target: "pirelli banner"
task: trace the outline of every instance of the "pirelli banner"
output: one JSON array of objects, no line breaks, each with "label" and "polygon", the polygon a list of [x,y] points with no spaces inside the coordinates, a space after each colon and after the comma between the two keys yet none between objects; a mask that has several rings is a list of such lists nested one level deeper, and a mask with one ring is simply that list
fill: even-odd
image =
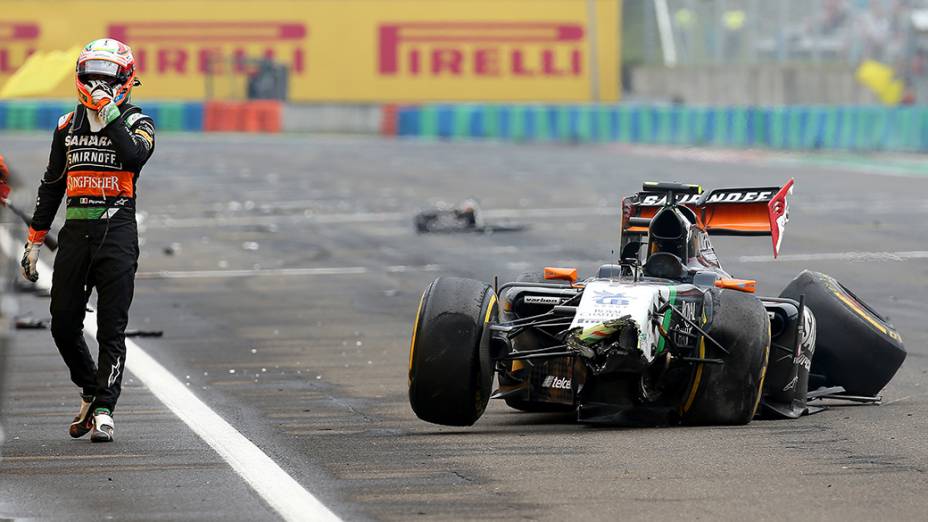
[{"label": "pirelli banner", "polygon": [[[290,100],[327,102],[506,101],[615,101],[619,91],[619,50],[620,0],[303,0],[248,2],[234,1],[182,0],[104,2],[51,0],[31,2],[0,0],[0,86],[34,53],[48,54],[71,50],[95,38],[109,36],[125,41],[133,48],[143,86],[135,94],[146,99],[200,100],[208,97],[226,98],[242,96],[250,59],[266,57],[288,66]],[[46,97],[70,96],[74,85],[62,80]]]}]

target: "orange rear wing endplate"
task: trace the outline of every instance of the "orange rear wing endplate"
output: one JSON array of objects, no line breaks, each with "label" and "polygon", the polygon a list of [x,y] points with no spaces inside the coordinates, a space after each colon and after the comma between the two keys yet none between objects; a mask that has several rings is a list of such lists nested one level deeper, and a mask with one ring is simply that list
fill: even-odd
[{"label": "orange rear wing endplate", "polygon": [[720,189],[710,192],[698,206],[696,211],[706,231],[711,235],[771,235],[774,258],[778,255],[788,217],[788,197],[792,192],[795,179],[791,179],[781,187],[753,189]]},{"label": "orange rear wing endplate", "polygon": [[[677,201],[693,210],[700,222],[696,224],[711,235],[771,236],[774,256],[778,255],[788,217],[788,197],[792,192],[795,180],[791,179],[781,187],[731,188],[716,189],[705,194],[681,194],[676,197]],[[623,201],[623,232],[642,234],[646,234],[648,230],[647,223],[666,202],[666,194],[643,192],[636,197],[637,202]]]}]

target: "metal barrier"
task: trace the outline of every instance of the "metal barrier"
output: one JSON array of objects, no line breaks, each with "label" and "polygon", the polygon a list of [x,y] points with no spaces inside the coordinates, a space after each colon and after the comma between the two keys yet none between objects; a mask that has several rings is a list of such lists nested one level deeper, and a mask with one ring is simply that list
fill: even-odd
[{"label": "metal barrier", "polygon": [[[140,102],[143,111],[155,120],[158,131],[229,131],[252,132],[280,132],[282,128],[281,121],[281,103],[277,101],[264,100],[241,102]],[[74,110],[76,103],[56,100],[40,101],[18,101],[0,102],[0,131],[50,131],[55,128],[61,115]]]},{"label": "metal barrier", "polygon": [[[50,131],[56,127],[59,117],[75,109],[75,103],[55,100],[49,101],[16,101],[0,102],[0,131]],[[159,131],[202,131],[204,126],[204,109],[202,103],[160,102],[142,102],[141,105],[145,113],[153,117]]]},{"label": "metal barrier", "polygon": [[[928,151],[928,106],[881,107],[877,106],[700,107],[665,105],[631,105],[445,104],[369,106],[369,110],[359,106],[282,106],[279,102],[255,101],[234,103],[142,102],[143,110],[154,118],[159,131],[311,132],[352,132],[438,139],[492,139],[512,141],[611,142],[688,146],[710,146],[734,148],[766,148],[790,150]],[[51,131],[62,114],[73,110],[74,103],[58,101],[0,101],[0,131]],[[303,121],[312,116],[312,127]]]},{"label": "metal barrier", "polygon": [[384,111],[384,118],[395,118],[395,122],[383,122],[382,129],[395,129],[396,135],[453,140],[481,138],[517,141],[610,142],[690,146],[749,147],[795,150],[857,150],[928,151],[928,107],[825,106],[753,107],[711,107],[624,105],[522,105],[455,104],[443,105],[401,106],[395,112]]},{"label": "metal barrier", "polygon": [[281,131],[281,102],[273,100],[257,100],[244,102],[226,102],[212,101],[204,104],[204,121],[202,130],[213,132],[255,132],[276,133]]}]

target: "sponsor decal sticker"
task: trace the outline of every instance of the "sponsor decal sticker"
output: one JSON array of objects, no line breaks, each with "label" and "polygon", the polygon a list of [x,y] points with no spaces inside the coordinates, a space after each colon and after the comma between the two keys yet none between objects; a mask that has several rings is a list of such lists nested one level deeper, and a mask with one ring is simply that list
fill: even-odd
[{"label": "sponsor decal sticker", "polygon": [[130,127],[136,122],[144,116],[143,114],[139,113],[133,113],[126,118],[126,125]]},{"label": "sponsor decal sticker", "polygon": [[530,295],[524,297],[523,302],[526,304],[553,305],[559,305],[561,302],[561,298],[557,297],[549,296],[540,296]]},{"label": "sponsor decal sticker", "polygon": [[93,171],[77,171],[68,173],[67,182],[67,197],[90,196],[118,197],[116,196],[134,197],[132,183],[133,173],[122,171],[118,172],[106,171],[99,172]]},{"label": "sponsor decal sticker", "polygon": [[68,165],[71,167],[84,166],[88,166],[97,168],[110,167],[118,168],[121,164],[118,160],[115,151],[97,150],[77,149],[70,152],[68,158]]},{"label": "sponsor decal sticker", "polygon": [[68,147],[108,147],[112,145],[110,138],[104,135],[96,134],[89,134],[75,135],[69,134],[65,139],[65,145]]},{"label": "sponsor decal sticker", "polygon": [[[705,204],[722,203],[746,203],[769,202],[773,197],[775,193],[775,189],[761,189],[741,190],[719,189],[711,192],[706,198]],[[642,199],[641,206],[660,206],[666,204],[666,194],[647,194]],[[679,204],[692,205],[697,203],[702,196],[699,194],[676,194],[675,199]]]},{"label": "sponsor decal sticker", "polygon": [[132,47],[139,74],[153,72],[159,75],[173,74],[184,75],[212,73],[221,73],[223,68],[230,64],[239,75],[247,72],[248,58],[259,56],[286,64],[293,75],[302,75],[306,72],[305,44],[309,32],[306,24],[297,22],[185,20],[178,21],[117,22],[109,25],[109,33],[111,37],[124,42]]},{"label": "sponsor decal sticker", "polygon": [[[546,0],[538,3],[521,0],[338,0],[312,1],[268,0],[258,3],[221,3],[213,1],[156,2],[133,0],[119,10],[100,0],[44,0],[40,11],[30,2],[5,2],[0,28],[0,86],[36,52],[60,51],[105,35],[131,45],[146,99],[239,99],[260,60],[267,58],[289,70],[288,94],[292,101],[384,102],[439,101],[547,102],[618,101],[621,33],[620,0],[595,0],[595,17],[590,16],[588,2],[581,0]],[[73,97],[73,85],[57,85],[47,98]]]},{"label": "sponsor decal sticker", "polygon": [[[692,338],[688,336],[693,333],[693,326],[689,323],[681,321],[678,327],[680,331],[674,340],[677,345],[682,346],[686,346],[693,343]],[[697,301],[686,299],[680,302],[679,308],[685,317],[691,321],[695,322],[697,306]]]},{"label": "sponsor decal sticker", "polygon": [[601,305],[628,305],[630,301],[628,296],[620,292],[609,292],[599,291],[594,293],[593,298],[595,303]]},{"label": "sponsor decal sticker", "polygon": [[723,189],[714,191],[707,197],[706,203],[740,203],[767,202],[771,200],[774,194],[775,190],[763,190],[731,191]]},{"label": "sponsor decal sticker", "polygon": [[[639,205],[646,206],[661,206],[665,204],[667,200],[666,194],[647,194]],[[675,194],[675,200],[680,204],[695,204],[701,196],[700,194]]]},{"label": "sponsor decal sticker", "polygon": [[[0,74],[11,74],[20,68],[29,56],[36,52],[41,31],[38,24],[24,21],[5,21],[0,21]],[[9,44],[18,44],[14,46]]]},{"label": "sponsor decal sticker", "polygon": [[572,389],[572,379],[568,378],[549,375],[544,380],[541,387],[546,388],[563,389],[568,390]]},{"label": "sponsor decal sticker", "polygon": [[552,22],[408,22],[384,24],[379,27],[379,52],[378,71],[381,76],[407,75],[420,76],[529,77],[545,77],[582,76],[584,60],[583,47],[585,30],[580,24]]},{"label": "sponsor decal sticker", "polygon": [[149,133],[145,130],[140,129],[135,131],[135,135],[136,134],[143,138],[148,143],[149,147],[149,148],[153,146],[154,142],[154,141],[150,133]]},{"label": "sponsor decal sticker", "polygon": [[577,311],[570,328],[589,327],[628,316],[636,325],[640,333],[637,346],[648,359],[653,356],[651,346],[655,333],[651,318],[652,312],[656,309],[659,296],[669,297],[671,288],[651,285],[629,285],[607,281],[593,281],[586,286]]}]

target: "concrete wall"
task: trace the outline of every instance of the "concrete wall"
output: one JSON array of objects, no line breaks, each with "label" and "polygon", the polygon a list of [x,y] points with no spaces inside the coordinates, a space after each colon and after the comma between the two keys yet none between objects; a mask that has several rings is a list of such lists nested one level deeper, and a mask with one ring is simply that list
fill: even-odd
[{"label": "concrete wall", "polygon": [[868,105],[878,103],[877,99],[856,81],[853,68],[845,66],[781,65],[766,65],[760,66],[709,66],[687,67],[640,66],[632,69],[630,90],[636,98],[667,101],[677,99],[688,105],[741,106],[817,105]]}]

